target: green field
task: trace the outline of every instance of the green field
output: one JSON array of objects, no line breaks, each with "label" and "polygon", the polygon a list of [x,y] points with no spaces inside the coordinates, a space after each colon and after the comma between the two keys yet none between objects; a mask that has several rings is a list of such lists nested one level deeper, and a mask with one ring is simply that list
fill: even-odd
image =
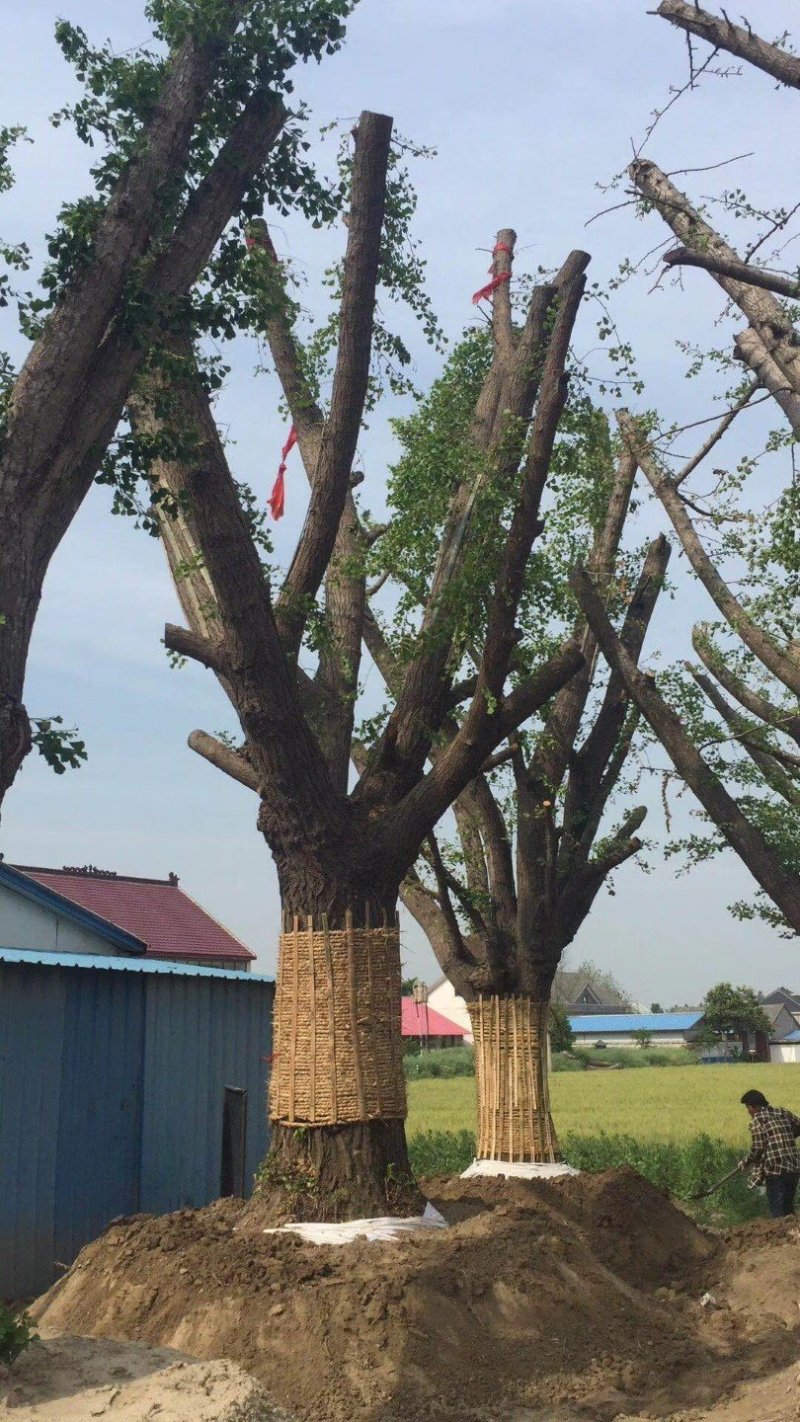
[{"label": "green field", "polygon": [[[685,1142],[704,1134],[743,1151],[748,1147],[747,1117],[739,1099],[750,1086],[762,1090],[769,1100],[800,1113],[800,1071],[789,1065],[750,1065],[694,1066],[665,1070],[657,1067],[626,1071],[577,1072],[554,1074],[550,1083],[555,1126],[560,1135],[595,1137],[601,1134],[632,1136],[644,1141]],[[425,1132],[455,1132],[475,1129],[475,1078],[452,1078],[409,1081],[409,1134],[411,1138]]]}]

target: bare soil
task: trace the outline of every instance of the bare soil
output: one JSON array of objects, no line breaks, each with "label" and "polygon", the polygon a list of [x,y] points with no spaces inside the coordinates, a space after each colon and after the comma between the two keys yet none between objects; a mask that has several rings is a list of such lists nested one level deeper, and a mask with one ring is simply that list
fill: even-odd
[{"label": "bare soil", "polygon": [[105,1418],[110,1422],[214,1422],[290,1422],[285,1413],[271,1405],[263,1388],[237,1365],[226,1361],[202,1362],[169,1349],[151,1349],[140,1344],[118,1343],[81,1338],[61,1337],[35,1342],[0,1384],[0,1418],[9,1422],[85,1422]]},{"label": "bare soil", "polygon": [[721,1237],[702,1232],[668,1197],[629,1170],[534,1183],[496,1179],[430,1181],[426,1191],[452,1228],[388,1242],[315,1247],[292,1235],[265,1234],[262,1207],[221,1202],[204,1210],[118,1221],[82,1253],[71,1270],[37,1305],[34,1313],[49,1330],[174,1348],[203,1359],[227,1358],[261,1381],[271,1399],[304,1422],[528,1422],[534,1419],[713,1418],[719,1422],[786,1422],[799,1418],[792,1374],[800,1349],[800,1236],[794,1222],[760,1222]]}]

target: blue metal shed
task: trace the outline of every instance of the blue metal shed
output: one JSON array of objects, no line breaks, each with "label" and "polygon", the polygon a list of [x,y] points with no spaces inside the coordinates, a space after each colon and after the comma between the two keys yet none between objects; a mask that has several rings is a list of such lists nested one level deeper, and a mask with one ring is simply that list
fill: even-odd
[{"label": "blue metal shed", "polygon": [[42,1292],[114,1216],[142,1211],[157,1213],[208,1203],[230,1188],[231,1138],[242,1189],[246,1194],[268,1143],[266,1091],[272,1035],[273,979],[250,974],[138,959],[0,949],[0,1297],[19,1298]]}]

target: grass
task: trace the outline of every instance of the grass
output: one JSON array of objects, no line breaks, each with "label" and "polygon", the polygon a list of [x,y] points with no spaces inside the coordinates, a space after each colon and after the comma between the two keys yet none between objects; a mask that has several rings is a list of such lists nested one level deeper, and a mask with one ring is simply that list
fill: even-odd
[{"label": "grass", "polygon": [[[656,1048],[608,1048],[600,1051],[581,1047],[568,1054],[559,1052],[553,1056],[553,1073],[583,1071],[589,1061],[597,1062],[606,1067],[613,1065],[639,1069],[651,1066],[676,1067],[696,1064],[696,1058],[689,1050]],[[445,1078],[474,1076],[474,1048],[469,1046],[408,1053],[404,1059],[404,1067],[407,1080],[412,1081],[433,1078]]]},{"label": "grass", "polygon": [[[601,1134],[633,1137],[640,1141],[683,1143],[707,1134],[744,1154],[748,1144],[747,1118],[739,1098],[749,1086],[762,1090],[768,1098],[800,1113],[800,1073],[785,1065],[690,1066],[665,1070],[654,1068],[620,1072],[567,1072],[555,1074],[550,1082],[553,1111],[558,1134],[593,1138]],[[409,1137],[428,1131],[449,1132],[475,1131],[475,1078],[459,1077],[449,1080],[426,1079],[409,1082]]]},{"label": "grass", "polygon": [[[762,1090],[769,1099],[800,1113],[800,1073],[784,1065],[689,1066],[666,1071],[658,1067],[627,1072],[564,1072],[552,1077],[551,1092],[554,1118],[566,1160],[582,1170],[597,1170],[625,1164],[682,1199],[725,1175],[749,1148],[748,1122],[739,1098],[750,1086]],[[420,1176],[459,1173],[475,1158],[475,1078],[456,1077],[449,1080],[425,1079],[409,1081],[409,1141],[413,1167]],[[762,1195],[750,1190],[741,1175],[708,1201],[690,1204],[691,1213],[702,1222],[719,1225],[736,1223],[767,1212]]]}]

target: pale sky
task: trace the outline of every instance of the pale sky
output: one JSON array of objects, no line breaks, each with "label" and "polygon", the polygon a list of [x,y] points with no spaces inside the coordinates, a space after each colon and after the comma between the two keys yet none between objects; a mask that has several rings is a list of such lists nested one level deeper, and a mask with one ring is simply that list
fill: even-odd
[{"label": "pale sky", "polygon": [[[605,284],[626,255],[639,256],[667,235],[657,217],[638,223],[628,208],[585,226],[597,210],[620,199],[596,188],[625,164],[651,113],[686,76],[685,42],[647,11],[652,0],[560,0],[360,0],[343,53],[297,76],[296,92],[310,103],[318,125],[369,108],[393,114],[398,131],[437,149],[439,157],[414,168],[420,202],[417,222],[436,310],[451,339],[473,318],[469,295],[485,280],[486,252],[500,226],[516,228],[520,263],[556,265],[573,246],[592,252],[590,279]],[[184,887],[258,952],[260,970],[273,971],[278,929],[276,880],[268,850],[254,828],[255,799],[185,748],[189,730],[233,728],[231,714],[212,676],[195,667],[171,672],[161,643],[164,621],[176,619],[176,604],[159,545],[109,513],[110,491],[94,489],[50,567],[31,655],[26,700],[32,715],[61,713],[88,741],[86,767],[56,779],[39,758],[31,756],[5,803],[0,839],[8,861],[54,865],[88,863],[144,876],[178,872]],[[749,875],[733,855],[679,880],[654,851],[649,876],[629,864],[616,878],[614,896],[603,892],[570,953],[573,963],[588,956],[610,970],[643,1002],[695,1002],[713,982],[725,977],[768,990],[780,982],[800,986],[797,948],[758,924],[736,924],[724,905],[750,892]],[[18,151],[18,186],[4,198],[0,231],[7,240],[27,240],[39,259],[60,203],[86,191],[87,152],[66,129],[52,130],[46,118],[73,94],[72,78],[51,36],[60,9],[49,0],[0,1],[5,43],[2,124],[24,123],[35,143]],[[647,150],[666,169],[697,168],[753,151],[726,172],[679,177],[693,198],[737,184],[763,205],[792,200],[788,177],[798,165],[794,94],[778,93],[768,78],[749,71],[742,78],[712,82],[674,106]],[[684,287],[648,294],[653,278],[644,276],[618,293],[614,308],[621,332],[633,342],[648,390],[630,402],[682,423],[711,413],[713,388],[687,379],[675,339],[710,341],[719,307],[709,277],[689,272]],[[220,406],[235,471],[267,497],[285,433],[273,382],[253,373],[256,351],[242,344]],[[677,557],[672,560],[679,596],[663,604],[648,646],[670,659],[689,654],[690,621],[713,612]],[[120,51],[148,36],[141,0],[67,0],[62,11],[99,41],[109,35]],[[341,246],[341,233],[311,234],[299,221],[277,222],[276,237],[309,278],[304,300],[314,308],[319,273]],[[394,456],[388,404],[361,440],[370,483],[367,505],[380,508],[383,472]],[[288,559],[302,518],[306,490],[297,462],[290,466],[286,516],[275,533],[277,556]],[[749,16],[767,38],[791,26],[796,8],[786,0],[759,0]],[[424,937],[406,922],[407,968],[431,980],[439,974]],[[441,362],[409,326],[421,385],[435,376]],[[729,461],[757,444],[758,412],[724,450]],[[597,345],[587,307],[575,343],[581,354]],[[645,830],[657,841],[664,831],[657,793],[651,790],[652,811]],[[11,313],[4,312],[2,346],[21,356]],[[660,508],[648,508],[641,525],[648,534],[666,526]],[[784,473],[782,464],[762,476],[772,483]]]}]

